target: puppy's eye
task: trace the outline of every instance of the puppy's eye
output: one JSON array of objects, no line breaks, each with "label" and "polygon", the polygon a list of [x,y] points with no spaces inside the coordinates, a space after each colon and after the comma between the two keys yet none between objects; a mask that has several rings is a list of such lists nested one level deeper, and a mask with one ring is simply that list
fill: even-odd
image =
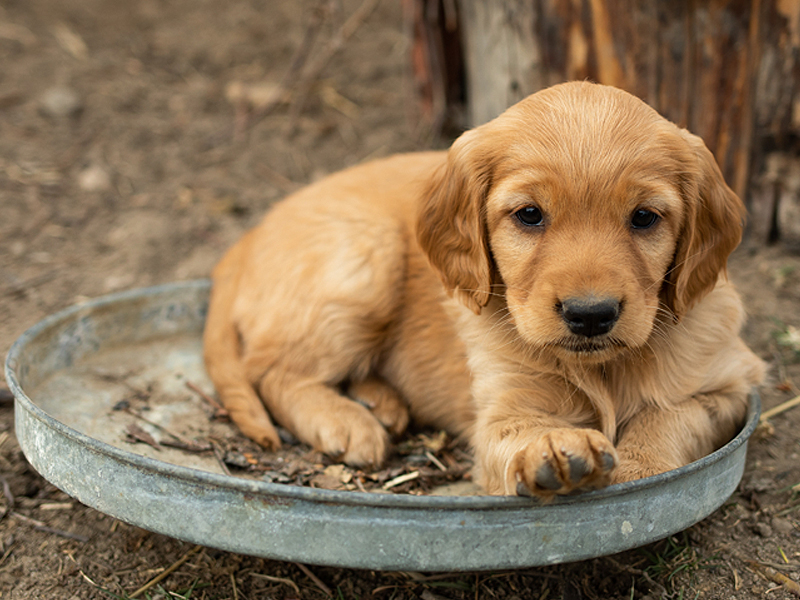
[{"label": "puppy's eye", "polygon": [[645,209],[638,209],[631,215],[631,226],[635,229],[648,229],[654,226],[658,222],[660,218],[658,214],[652,211]]},{"label": "puppy's eye", "polygon": [[544,221],[544,217],[540,209],[534,206],[527,206],[514,213],[515,218],[523,225],[527,227],[531,227],[543,225]]}]

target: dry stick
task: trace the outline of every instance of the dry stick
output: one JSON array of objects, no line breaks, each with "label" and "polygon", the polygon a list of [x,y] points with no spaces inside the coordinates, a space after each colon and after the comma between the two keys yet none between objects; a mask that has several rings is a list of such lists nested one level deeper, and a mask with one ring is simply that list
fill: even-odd
[{"label": "dry stick", "polygon": [[417,471],[413,471],[399,476],[387,482],[383,485],[383,489],[387,490],[412,480],[419,478],[421,472]]},{"label": "dry stick", "polygon": [[201,549],[201,545],[197,545],[188,552],[160,574],[151,580],[128,597],[133,599],[164,579],[177,569],[188,560],[190,556]]},{"label": "dry stick", "polygon": [[228,416],[228,412],[222,405],[196,385],[189,381],[185,382],[186,387],[198,394],[199,396],[215,409],[215,417]]},{"label": "dry stick", "polygon": [[148,433],[135,423],[129,423],[126,429],[126,433],[129,439],[139,442],[145,443],[156,450],[161,450],[161,445]]},{"label": "dry stick", "polygon": [[447,467],[443,465],[443,463],[429,450],[425,452],[425,456],[438,468],[445,473],[447,471]]},{"label": "dry stick", "polygon": [[372,590],[371,594],[374,596],[380,592],[386,591],[392,589],[396,589],[402,587],[407,587],[407,586],[400,584],[396,584],[398,585],[387,585],[378,587]]},{"label": "dry stick", "polygon": [[9,484],[4,476],[0,475],[0,483],[2,483],[3,494],[6,500],[7,505],[0,516],[0,521],[8,514],[13,510],[15,503],[15,498],[11,492]]},{"label": "dry stick", "polygon": [[339,51],[377,7],[381,0],[366,0],[353,12],[328,43],[324,53],[318,56],[310,64],[303,74],[298,85],[297,101],[292,104],[291,123],[295,122],[297,117],[302,111],[305,104],[305,100],[314,84],[319,78],[325,68]]},{"label": "dry stick", "polygon": [[800,584],[789,578],[772,568],[758,563],[754,561],[746,560],[745,563],[758,573],[773,582],[781,585],[788,591],[800,598]]},{"label": "dry stick", "polygon": [[0,558],[0,566],[2,566],[13,550],[14,546],[12,542]]},{"label": "dry stick", "polygon": [[238,589],[237,589],[235,577],[233,573],[230,573],[230,576],[233,594],[233,600],[238,600]]},{"label": "dry stick", "polygon": [[[242,137],[246,127],[252,127],[272,112],[288,95],[307,59],[308,54],[324,19],[323,10],[320,8],[314,11],[314,18],[306,30],[303,40],[295,52],[290,65],[270,99],[262,105],[254,108],[249,115],[245,114],[245,108],[241,103],[235,107],[236,113],[232,135],[235,140]],[[220,132],[212,138],[214,147],[230,136],[226,127],[225,132]],[[324,2],[320,0],[320,7]]]},{"label": "dry stick", "polygon": [[227,475],[232,475],[227,465],[224,461],[224,456],[221,449],[216,442],[215,443],[212,439],[211,443],[215,457],[217,460],[219,465],[223,471]]},{"label": "dry stick", "polygon": [[727,564],[731,570],[734,580],[734,591],[739,591],[741,588],[741,579],[736,568],[735,568],[728,562]]},{"label": "dry stick", "polygon": [[761,565],[778,569],[791,569],[795,570],[800,568],[800,563],[788,561],[783,563],[778,563],[766,561],[758,561]]},{"label": "dry stick", "polygon": [[143,421],[165,433],[182,444],[183,444],[189,447],[197,447],[197,443],[181,436],[171,431],[165,427],[151,420],[139,413],[129,408],[124,408],[123,411]]},{"label": "dry stick", "polygon": [[293,588],[295,592],[299,595],[300,591],[299,587],[291,580],[287,578],[276,577],[258,573],[251,573],[250,575],[257,578],[266,580],[272,582],[278,583],[282,583],[289,586]]},{"label": "dry stick", "polygon": [[[310,50],[324,20],[323,10],[319,8],[313,11],[314,18],[306,29],[304,37],[300,45],[295,52],[289,68],[280,82],[271,99],[263,105],[254,109],[247,120],[249,127],[255,125],[274,110],[288,94],[289,91],[296,82],[298,74],[306,63]],[[236,127],[234,132],[234,136],[240,136],[243,128]]]},{"label": "dry stick", "polygon": [[796,406],[800,405],[800,396],[799,396],[787,401],[763,413],[760,418],[760,422],[764,422],[770,418],[787,411],[792,408]]},{"label": "dry stick", "polygon": [[333,595],[332,591],[309,569],[304,565],[300,563],[293,563],[305,574],[314,582],[325,595],[332,597]]},{"label": "dry stick", "polygon": [[14,511],[9,514],[33,526],[36,530],[85,543],[89,541],[88,537],[68,532],[51,527],[40,521],[31,518]]},{"label": "dry stick", "polygon": [[622,563],[610,557],[604,557],[616,567],[621,570],[631,574],[641,576],[652,586],[658,589],[659,593],[664,597],[667,596],[667,588],[655,580],[645,571]]},{"label": "dry stick", "polygon": [[101,586],[99,585],[94,581],[80,569],[79,570],[80,575],[89,583],[89,584],[98,589],[101,589]]}]

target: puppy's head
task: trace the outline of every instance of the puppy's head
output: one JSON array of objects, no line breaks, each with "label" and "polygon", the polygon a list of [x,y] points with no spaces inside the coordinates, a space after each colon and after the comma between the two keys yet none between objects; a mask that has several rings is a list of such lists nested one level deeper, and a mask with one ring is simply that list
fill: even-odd
[{"label": "puppy's head", "polygon": [[418,220],[418,240],[449,291],[477,314],[496,296],[502,298],[522,341],[536,348],[548,347],[564,358],[603,361],[624,349],[645,345],[657,319],[679,319],[714,286],[741,237],[744,209],[738,197],[728,188],[711,153],[698,138],[668,122],[640,100],[615,88],[585,83],[570,83],[543,90],[520,102],[492,122],[463,134],[451,147],[446,167],[433,179],[422,202]]}]

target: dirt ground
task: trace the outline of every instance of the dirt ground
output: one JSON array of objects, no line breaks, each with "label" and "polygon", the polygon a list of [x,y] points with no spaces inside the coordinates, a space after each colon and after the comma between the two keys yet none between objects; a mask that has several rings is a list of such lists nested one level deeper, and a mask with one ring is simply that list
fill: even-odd
[{"label": "dirt ground", "polygon": [[[170,0],[0,0],[0,354],[26,329],[45,316],[81,300],[124,289],[207,276],[216,259],[278,198],[321,175],[372,157],[448,144],[421,134],[409,117],[408,46],[397,1],[384,0],[326,64],[331,41],[360,1],[331,2],[321,22],[312,0]],[[800,512],[799,409],[775,416],[750,444],[747,470],[740,488],[719,512],[685,532],[641,549],[575,564],[511,572],[446,574],[384,573],[298,565],[201,548],[132,527],[79,504],[40,478],[27,464],[14,438],[12,402],[0,384],[0,599],[125,598],[179,562],[163,580],[135,597],[233,599],[326,597],[399,599],[534,598],[791,598],[800,594],[776,583],[776,573],[800,581]],[[744,337],[771,366],[771,379],[761,392],[766,409],[800,394],[800,256],[780,247],[762,248],[746,245],[732,258],[731,271],[751,314]],[[322,64],[317,84],[283,98],[268,115],[248,120],[241,96],[256,103],[278,86],[309,31],[317,31],[306,62]]]}]

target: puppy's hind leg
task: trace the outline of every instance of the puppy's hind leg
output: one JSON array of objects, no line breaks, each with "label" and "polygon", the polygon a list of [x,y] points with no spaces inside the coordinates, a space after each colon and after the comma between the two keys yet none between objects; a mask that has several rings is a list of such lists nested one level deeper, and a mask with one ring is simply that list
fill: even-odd
[{"label": "puppy's hind leg", "polygon": [[[336,388],[320,380],[272,369],[260,381],[259,390],[270,412],[277,421],[289,429],[301,440],[311,445],[316,449],[349,464],[357,466],[381,464],[387,453],[390,441],[387,431],[369,408],[340,394]],[[390,400],[382,404],[392,404]]]},{"label": "puppy's hind leg", "polygon": [[[204,332],[204,360],[207,372],[231,418],[245,435],[267,449],[277,449],[281,446],[280,437],[255,390],[248,380],[242,358],[242,349],[238,331],[231,317],[231,307],[237,291],[238,275],[230,267],[232,260],[226,258],[215,272],[215,281],[211,292],[209,309]],[[231,255],[235,261],[236,254],[232,251]]]},{"label": "puppy's hind leg", "polygon": [[382,379],[375,377],[369,377],[364,380],[351,382],[346,389],[347,396],[359,403],[365,405],[386,429],[394,435],[399,436],[405,431],[409,422],[409,412],[406,404],[392,387]]}]

